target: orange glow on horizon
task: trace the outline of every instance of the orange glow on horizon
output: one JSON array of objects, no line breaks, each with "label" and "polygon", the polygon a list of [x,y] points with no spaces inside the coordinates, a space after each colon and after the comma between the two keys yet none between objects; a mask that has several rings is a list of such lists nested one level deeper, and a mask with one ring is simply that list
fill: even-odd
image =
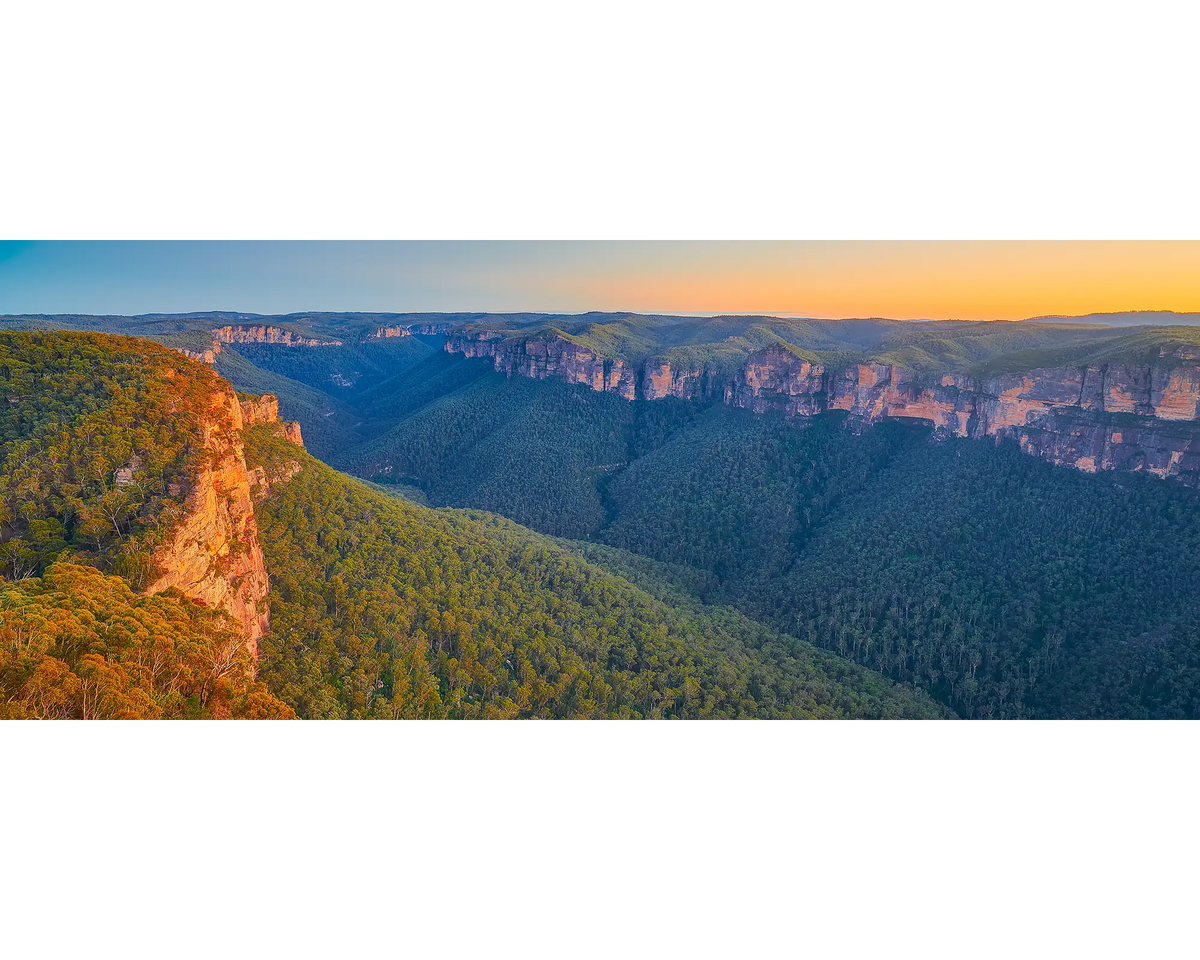
[{"label": "orange glow on horizon", "polygon": [[1023,319],[1040,316],[1147,310],[1200,311],[1200,242],[1069,241],[1065,242],[871,242],[728,242],[649,245],[642,259],[626,258],[562,276],[553,286],[564,297],[597,305],[592,309],[656,312],[764,314],[823,317],[886,317],[902,319]]}]

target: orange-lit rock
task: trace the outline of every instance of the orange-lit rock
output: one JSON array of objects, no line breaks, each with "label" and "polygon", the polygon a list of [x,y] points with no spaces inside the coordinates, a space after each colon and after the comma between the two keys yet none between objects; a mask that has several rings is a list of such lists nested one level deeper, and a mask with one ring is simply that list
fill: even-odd
[{"label": "orange-lit rock", "polygon": [[252,655],[256,658],[258,641],[269,627],[268,580],[250,496],[250,486],[241,437],[242,421],[241,406],[232,391],[222,390],[212,395],[210,412],[200,427],[205,458],[186,491],[186,515],[169,542],[163,545],[153,557],[163,573],[146,591],[152,595],[174,587],[188,597],[228,613],[241,632]]},{"label": "orange-lit rock", "polygon": [[671,397],[687,400],[706,400],[712,397],[723,395],[726,385],[723,379],[713,370],[701,364],[690,364],[665,358],[650,359],[643,365],[639,396],[644,399],[655,400]]},{"label": "orange-lit rock", "polygon": [[776,411],[803,418],[833,410],[846,412],[850,424],[859,429],[889,418],[925,422],[940,436],[1012,438],[1029,454],[1089,472],[1114,469],[1144,472],[1200,484],[1200,421],[1200,369],[1194,348],[1184,346],[1156,363],[1043,368],[977,380],[961,372],[929,375],[877,361],[832,368],[806,360],[780,345],[749,355],[740,370],[722,380],[703,367],[678,365],[663,357],[645,362],[637,390],[622,360],[603,360],[564,337],[514,339],[506,332],[478,332],[447,338],[446,351],[491,358],[498,371],[537,378],[552,377],[651,401],[670,396],[694,400],[723,395],[725,403],[757,412]]},{"label": "orange-lit rock", "polygon": [[250,397],[240,402],[240,410],[243,426],[248,427],[266,423],[274,423],[278,421],[278,398],[272,394],[265,394],[257,397]]},{"label": "orange-lit rock", "polygon": [[762,413],[771,410],[778,410],[793,416],[811,416],[825,409],[826,380],[824,368],[819,364],[814,364],[781,348],[772,347],[749,358],[740,376],[724,390],[725,403]]},{"label": "orange-lit rock", "polygon": [[277,433],[296,445],[303,446],[300,423],[280,420],[278,400],[274,394],[265,394],[257,397],[250,397],[241,401],[240,407],[243,426],[248,427],[264,424],[277,424]]},{"label": "orange-lit rock", "polygon": [[282,433],[285,439],[294,444],[303,447],[303,441],[300,423],[295,421],[280,421]]},{"label": "orange-lit rock", "polygon": [[1151,402],[1157,417],[1168,420],[1193,420],[1200,416],[1200,365],[1189,365],[1164,371],[1156,376],[1151,387]]}]

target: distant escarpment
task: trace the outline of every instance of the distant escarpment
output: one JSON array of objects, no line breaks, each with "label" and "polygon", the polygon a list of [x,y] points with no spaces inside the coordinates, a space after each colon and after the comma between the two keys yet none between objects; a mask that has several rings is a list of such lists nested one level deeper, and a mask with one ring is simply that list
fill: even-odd
[{"label": "distant escarpment", "polygon": [[444,347],[447,352],[492,359],[495,369],[510,376],[516,375],[539,379],[557,379],[576,384],[584,384],[597,391],[610,391],[632,401],[636,394],[636,371],[621,358],[603,358],[587,347],[576,343],[563,335],[539,335],[527,338],[512,338],[503,333],[480,332],[447,336]]},{"label": "distant escarpment", "polygon": [[690,400],[705,400],[722,395],[725,388],[725,379],[716,371],[701,363],[682,363],[678,360],[664,359],[652,359],[644,363],[638,396],[650,400],[672,397]]},{"label": "distant escarpment", "polygon": [[887,363],[865,363],[830,369],[775,348],[751,358],[740,376],[726,387],[726,403],[760,412],[774,409],[797,417],[834,410],[845,411],[853,425],[867,425],[891,418],[925,422],[942,436],[1012,438],[1027,452],[1056,463],[1087,471],[1120,469],[1178,478],[1190,484],[1200,484],[1200,366],[1184,348],[1153,363],[1042,368],[979,378],[956,373],[927,376]]},{"label": "distant escarpment", "polygon": [[211,365],[215,365],[217,355],[221,352],[222,346],[220,341],[214,338],[209,346],[202,349],[193,349],[185,347],[174,347],[178,352],[193,360]]},{"label": "distant escarpment", "polygon": [[410,330],[405,326],[394,325],[378,328],[372,335],[371,339],[385,339],[411,336]]},{"label": "distant escarpment", "polygon": [[976,376],[960,372],[929,374],[889,363],[873,362],[828,366],[778,346],[751,353],[735,372],[721,372],[703,363],[651,357],[638,370],[621,358],[604,357],[560,332],[517,338],[506,332],[475,330],[446,337],[445,351],[490,359],[498,372],[541,379],[553,378],[634,399],[656,400],[671,397],[698,401],[720,397],[726,404],[762,413],[773,411],[801,418],[841,410],[856,429],[890,418],[928,423],[939,436],[1012,438],[1028,453],[1088,472],[1115,469],[1149,473],[1200,486],[1200,356],[1189,346],[1162,352],[1157,361],[1035,368],[1023,372]]},{"label": "distant escarpment", "polygon": [[296,347],[342,346],[342,341],[333,339],[320,339],[305,337],[286,329],[274,326],[258,324],[244,325],[228,325],[212,330],[213,335],[219,342],[233,344],[272,344]]},{"label": "distant escarpment", "polygon": [[407,328],[410,333],[429,336],[440,335],[447,333],[453,325],[448,322],[425,322],[408,324]]}]

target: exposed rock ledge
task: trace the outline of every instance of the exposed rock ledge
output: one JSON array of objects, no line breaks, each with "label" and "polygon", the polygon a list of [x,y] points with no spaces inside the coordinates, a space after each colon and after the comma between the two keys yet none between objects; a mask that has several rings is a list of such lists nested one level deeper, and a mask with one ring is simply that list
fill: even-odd
[{"label": "exposed rock ledge", "polygon": [[661,357],[646,361],[639,375],[621,359],[605,359],[561,334],[551,333],[528,338],[512,337],[509,332],[478,329],[446,337],[445,351],[492,359],[495,369],[510,375],[558,379],[616,393],[627,399],[705,399],[722,396],[726,404],[758,412],[775,411],[802,418],[830,411],[846,411],[852,424],[861,426],[892,418],[928,422],[941,436],[1012,438],[1025,452],[1085,471],[1116,469],[1148,473],[1200,486],[1200,366],[1196,349],[1184,346],[1154,363],[1047,368],[977,380],[961,373],[930,376],[882,362],[825,367],[776,346],[749,356],[738,371],[721,376],[699,364],[681,366]]},{"label": "exposed rock ledge", "polygon": [[226,611],[240,632],[255,660],[259,640],[269,627],[268,578],[251,499],[251,475],[246,465],[241,432],[245,426],[261,423],[278,423],[281,434],[299,444],[299,426],[278,421],[278,400],[271,395],[239,401],[230,388],[219,390],[210,397],[210,409],[201,424],[202,461],[186,492],[186,515],[174,534],[153,556],[162,573],[146,590],[152,595],[174,587],[181,593],[210,607]]},{"label": "exposed rock ledge", "polygon": [[211,365],[215,365],[217,355],[221,352],[222,346],[221,342],[214,338],[210,347],[203,350],[194,350],[182,347],[173,347],[176,351],[193,360]]},{"label": "exposed rock ledge", "polygon": [[224,343],[262,343],[298,347],[342,346],[341,340],[309,338],[275,326],[257,324],[253,325],[227,325],[211,331],[217,340]]}]

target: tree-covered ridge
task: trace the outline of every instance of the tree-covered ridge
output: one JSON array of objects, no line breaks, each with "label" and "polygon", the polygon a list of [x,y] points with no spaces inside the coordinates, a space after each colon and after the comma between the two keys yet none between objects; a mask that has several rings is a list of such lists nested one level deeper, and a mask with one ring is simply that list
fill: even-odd
[{"label": "tree-covered ridge", "polygon": [[135,594],[125,580],[86,566],[55,562],[39,577],[18,582],[0,581],[0,719],[73,719],[290,718],[295,713],[251,677],[250,657],[241,638],[209,610],[172,592],[149,597]]},{"label": "tree-covered ridge", "polygon": [[226,387],[211,369],[168,350],[135,338],[66,332],[0,332],[0,505],[0,575],[15,579],[37,574],[57,557],[69,556],[125,577],[138,589],[153,578],[150,556],[181,516],[186,485],[202,457],[201,421],[211,414],[210,396]]},{"label": "tree-covered ridge", "polygon": [[[938,716],[938,708],[913,690],[895,686],[840,660],[835,668],[815,651],[788,649],[770,630],[708,617],[700,609],[677,610],[513,523],[488,515],[433,511],[381,494],[301,454],[302,471],[257,506],[261,535],[273,581],[271,633],[260,643],[261,679],[302,717],[673,717]],[[247,432],[247,457],[272,475],[298,452],[260,427]]]},{"label": "tree-covered ridge", "polygon": [[1200,357],[1200,326],[1138,328],[1133,332],[1119,331],[1119,336],[1093,337],[1042,348],[1016,349],[995,355],[971,369],[974,374],[983,377],[1012,372],[1021,372],[1041,368],[1093,366],[1108,364],[1151,365],[1166,371]]},{"label": "tree-covered ridge", "polygon": [[768,348],[779,348],[808,360],[835,367],[877,360],[925,372],[966,371],[1014,352],[1079,350],[1121,340],[1128,330],[1100,326],[1064,323],[939,321],[907,322],[874,318],[837,320],[744,316],[702,318],[588,315],[509,323],[501,318],[463,326],[455,331],[464,335],[519,341],[560,339],[588,349],[602,358],[621,358],[637,367],[649,360],[666,361],[680,368],[704,369],[727,378],[741,369],[749,357]]}]

